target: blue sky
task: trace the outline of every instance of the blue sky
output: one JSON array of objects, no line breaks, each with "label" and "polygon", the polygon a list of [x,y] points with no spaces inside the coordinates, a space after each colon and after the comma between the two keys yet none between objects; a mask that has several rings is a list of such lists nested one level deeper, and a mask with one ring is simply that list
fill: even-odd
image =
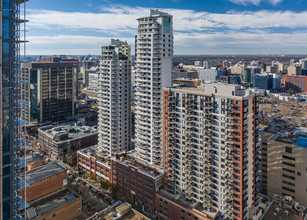
[{"label": "blue sky", "polygon": [[126,40],[134,47],[134,36],[137,30],[137,22],[135,18],[148,15],[150,8],[157,8],[173,15],[174,25],[174,54],[197,54],[202,55],[225,54],[307,54],[307,0],[301,0],[119,0],[115,1],[107,0],[48,0],[30,0],[27,4],[27,38],[29,42],[27,46],[27,54],[32,55],[75,54],[100,54],[100,45],[110,44],[110,38],[115,38]]}]

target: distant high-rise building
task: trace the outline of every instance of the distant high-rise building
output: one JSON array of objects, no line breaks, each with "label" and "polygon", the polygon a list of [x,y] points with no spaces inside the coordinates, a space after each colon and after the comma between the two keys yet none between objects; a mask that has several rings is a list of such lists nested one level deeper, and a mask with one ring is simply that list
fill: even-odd
[{"label": "distant high-rise building", "polygon": [[207,68],[212,66],[212,61],[203,61],[203,67],[206,67]]},{"label": "distant high-rise building", "polygon": [[201,61],[195,61],[194,63],[195,67],[202,67],[203,66],[203,62]]},{"label": "distant high-rise building", "polygon": [[290,76],[301,75],[301,66],[296,65],[294,66],[288,66],[287,71],[288,75]]},{"label": "distant high-rise building", "polygon": [[222,67],[229,67],[230,63],[226,60],[222,61]]},{"label": "distant high-rise building", "polygon": [[155,10],[150,10],[150,15],[142,18],[138,18],[139,27],[138,28],[138,33],[136,37],[136,80],[135,107],[136,119],[135,123],[136,133],[135,135],[136,157],[152,165],[162,165],[162,149],[163,119],[162,114],[163,110],[162,95],[162,88],[172,86],[172,69],[173,47],[173,27],[172,16],[166,13]]},{"label": "distant high-rise building", "polygon": [[191,208],[205,210],[211,213],[222,213],[226,219],[247,219],[249,215],[255,214],[254,210],[258,205],[260,178],[259,172],[260,166],[259,154],[260,146],[258,142],[257,118],[258,110],[258,97],[249,90],[244,90],[238,85],[206,84],[204,88],[197,88],[185,87],[164,89],[164,173],[164,188],[171,194],[173,199],[186,203]]},{"label": "distant high-rise building", "polygon": [[52,58],[48,62],[32,63],[26,63],[22,65],[21,86],[21,98],[23,105],[21,119],[28,124],[32,124],[48,122],[57,123],[64,123],[67,118],[75,115],[77,106],[77,90],[78,76],[77,67],[74,62],[62,62],[61,58]]},{"label": "distant high-rise building", "polygon": [[100,87],[98,103],[99,101],[99,130],[98,145],[101,152],[106,156],[111,156],[115,153],[125,152],[130,149],[131,133],[131,47],[125,42],[112,39],[110,44],[112,45],[102,46],[102,54],[100,64]]},{"label": "distant high-rise building", "polygon": [[299,62],[300,65],[302,69],[307,69],[307,58],[303,59],[302,58]]},{"label": "distant high-rise building", "polygon": [[19,159],[17,155],[20,148],[18,140],[19,136],[18,127],[19,123],[18,119],[19,113],[19,107],[21,103],[18,103],[19,99],[19,93],[20,55],[20,48],[19,43],[22,42],[20,35],[20,26],[25,20],[21,19],[20,14],[21,5],[19,4],[26,2],[23,0],[2,0],[1,3],[0,19],[1,25],[1,39],[0,74],[1,78],[0,89],[1,93],[0,102],[0,110],[1,120],[0,127],[1,131],[0,138],[0,219],[19,219],[20,208],[25,204],[19,201],[19,193],[18,193],[20,184],[18,176],[19,164]]}]

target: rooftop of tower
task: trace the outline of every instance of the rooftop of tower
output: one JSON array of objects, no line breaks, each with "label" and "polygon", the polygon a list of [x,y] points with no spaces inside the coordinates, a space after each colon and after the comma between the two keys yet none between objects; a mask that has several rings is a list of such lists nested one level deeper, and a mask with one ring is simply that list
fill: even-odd
[{"label": "rooftop of tower", "polygon": [[164,16],[168,17],[172,17],[173,16],[165,12],[162,12],[157,9],[150,9],[150,14],[149,16],[145,16],[143,17],[137,18],[137,20],[145,18],[156,17]]},{"label": "rooftop of tower", "polygon": [[182,85],[165,88],[168,89],[177,90],[188,91],[199,94],[200,93],[208,94],[221,95],[227,97],[227,96],[232,97],[245,97],[254,94],[254,93],[251,89],[247,89],[239,85],[230,84],[216,83],[206,83],[198,87],[194,86],[190,86]]}]

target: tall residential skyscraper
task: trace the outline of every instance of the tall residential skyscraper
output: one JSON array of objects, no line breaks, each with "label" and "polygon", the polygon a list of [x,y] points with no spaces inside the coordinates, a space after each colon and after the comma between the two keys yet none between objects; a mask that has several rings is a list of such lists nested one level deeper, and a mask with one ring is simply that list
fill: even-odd
[{"label": "tall residential skyscraper", "polygon": [[135,135],[136,157],[152,165],[162,165],[162,131],[163,119],[162,114],[163,110],[162,101],[162,88],[172,86],[172,69],[173,47],[173,37],[172,16],[166,13],[155,10],[150,10],[150,16],[139,18],[137,19],[139,24],[138,31],[136,38],[136,75],[135,112],[136,116],[135,125]]},{"label": "tall residential skyscraper", "polygon": [[24,122],[28,124],[34,124],[46,122],[60,123],[64,123],[67,118],[75,115],[77,100],[76,88],[78,83],[77,68],[73,62],[64,62],[59,58],[51,58],[51,62],[29,63],[22,64],[21,86],[21,99],[23,103],[22,113],[21,117]]},{"label": "tall residential skyscraper", "polygon": [[99,105],[99,134],[98,145],[101,152],[107,156],[111,156],[115,153],[124,152],[130,150],[131,132],[131,47],[125,42],[112,39],[111,41],[111,45],[106,46],[102,46],[102,55],[100,63],[100,78]]},{"label": "tall residential skyscraper", "polygon": [[25,2],[25,0],[18,0],[14,1],[10,0],[0,0],[1,8],[0,12],[1,18],[1,47],[0,45],[1,51],[0,62],[1,66],[0,71],[1,78],[0,89],[1,93],[0,104],[1,123],[0,124],[1,133],[0,138],[0,219],[17,219],[19,214],[19,201],[18,190],[19,184],[18,179],[19,161],[17,157],[18,149],[18,123],[19,105],[18,101],[19,95],[19,89],[18,85],[19,81],[20,65],[20,45],[20,24],[25,21],[20,19],[20,4]]},{"label": "tall residential skyscraper", "polygon": [[165,175],[164,186],[167,191],[182,201],[186,201],[187,205],[214,213],[221,212],[225,218],[234,219],[246,219],[258,205],[260,178],[259,172],[260,164],[258,153],[259,149],[257,125],[258,99],[250,90],[245,90],[236,85],[212,84],[206,84],[204,88],[187,88],[183,87],[173,88],[165,88],[164,93],[164,169]]}]

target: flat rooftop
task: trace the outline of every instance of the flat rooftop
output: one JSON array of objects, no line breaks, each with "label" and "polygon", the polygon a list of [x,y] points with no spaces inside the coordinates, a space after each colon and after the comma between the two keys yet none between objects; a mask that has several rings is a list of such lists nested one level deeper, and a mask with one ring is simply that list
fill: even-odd
[{"label": "flat rooftop", "polygon": [[74,200],[80,197],[78,194],[66,188],[66,189],[61,190],[54,193],[32,202],[31,207],[27,210],[29,218],[33,219],[44,214],[49,212]]},{"label": "flat rooftop", "polygon": [[111,168],[111,158],[109,157],[104,157],[99,153],[98,146],[96,145],[89,148],[86,148],[78,151],[78,153],[83,154],[85,156],[93,157],[97,160],[95,161],[109,168]]},{"label": "flat rooftop", "polygon": [[21,178],[25,181],[26,185],[28,184],[29,185],[47,177],[52,176],[67,170],[67,169],[56,162],[53,162],[48,164],[29,170],[31,171],[27,171],[26,174],[24,173],[21,174]]},{"label": "flat rooftop", "polygon": [[84,137],[89,135],[98,134],[98,131],[96,126],[86,126],[81,123],[77,123],[73,122],[74,123],[68,123],[60,125],[56,125],[56,126],[51,125],[39,128],[39,132],[42,132],[51,138],[56,142],[58,143],[79,138]]},{"label": "flat rooftop", "polygon": [[[111,220],[117,217],[119,218],[117,219],[138,220],[150,220],[149,218],[142,214],[132,208],[131,209],[131,205],[127,203],[123,203],[120,201],[114,204],[115,205],[110,206],[103,210],[88,218],[87,220],[102,219],[107,220]],[[124,215],[120,215],[121,213],[125,213]]]},{"label": "flat rooftop", "polygon": [[148,164],[139,160],[136,160],[134,154],[135,156],[135,152],[134,150],[127,152],[129,153],[124,153],[119,156],[119,158],[113,157],[105,156],[99,152],[99,149],[97,145],[96,145],[89,148],[86,148],[78,151],[78,153],[83,154],[86,156],[91,156],[96,158],[96,161],[108,167],[112,166],[111,165],[111,160],[115,161],[124,165],[124,166],[131,167],[138,170],[138,172],[148,176],[154,179],[159,178],[157,177],[163,176],[163,172],[162,169]]},{"label": "flat rooftop", "polygon": [[242,98],[256,93],[251,89],[247,89],[240,85],[233,84],[219,83],[205,83],[201,85],[201,87],[188,86],[184,85],[175,86],[166,88],[167,91],[167,89],[171,89],[175,91],[177,90],[182,92],[183,91],[190,91],[195,92],[199,95],[198,93],[202,93],[205,95],[212,95],[212,94],[220,96],[231,97],[238,97]]},{"label": "flat rooftop", "polygon": [[288,129],[284,128],[279,132],[273,135],[270,139],[270,140],[282,142],[294,145],[301,147],[307,148],[307,128],[303,127],[294,127],[296,128],[292,128]]},{"label": "flat rooftop", "polygon": [[204,214],[208,217],[212,219],[215,219],[217,217],[217,213],[211,212],[210,212],[206,210],[202,207],[198,205],[194,204],[190,202],[184,201],[184,199],[180,198],[182,197],[176,198],[177,194],[176,196],[167,192],[166,190],[162,189],[161,189],[157,192],[163,196],[167,197],[167,198],[171,199],[171,200],[191,209],[194,209]]}]

